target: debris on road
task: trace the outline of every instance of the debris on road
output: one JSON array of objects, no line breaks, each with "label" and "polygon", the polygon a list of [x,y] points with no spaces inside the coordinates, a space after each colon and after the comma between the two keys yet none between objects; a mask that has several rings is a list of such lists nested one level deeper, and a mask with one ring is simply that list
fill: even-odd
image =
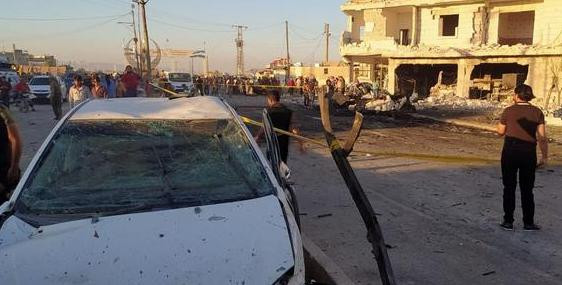
[{"label": "debris on road", "polygon": [[491,275],[496,273],[496,271],[492,271],[494,270],[490,271],[489,271],[482,274],[482,276],[486,276]]}]

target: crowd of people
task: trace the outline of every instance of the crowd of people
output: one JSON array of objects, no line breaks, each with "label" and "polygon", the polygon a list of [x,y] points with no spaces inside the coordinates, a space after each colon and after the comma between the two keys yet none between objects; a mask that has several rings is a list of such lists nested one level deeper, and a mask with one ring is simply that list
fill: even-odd
[{"label": "crowd of people", "polygon": [[[140,76],[133,70],[131,66],[127,66],[123,74],[113,74],[93,73],[84,75],[80,74],[76,74],[72,75],[72,80],[66,88],[68,94],[67,98],[71,108],[91,98],[96,99],[103,99],[121,97],[134,97],[138,96],[138,88],[141,82]],[[2,78],[0,78],[0,100],[5,107],[9,109],[10,105],[11,96],[16,102],[22,98],[24,94],[32,92],[28,84],[28,75],[23,75],[15,86],[13,86]],[[60,81],[54,76],[50,74],[49,79],[50,94],[48,98],[52,107],[55,120],[60,120],[63,114],[62,108],[64,97],[62,86]],[[36,110],[34,109],[33,100],[28,100],[32,111]]]}]

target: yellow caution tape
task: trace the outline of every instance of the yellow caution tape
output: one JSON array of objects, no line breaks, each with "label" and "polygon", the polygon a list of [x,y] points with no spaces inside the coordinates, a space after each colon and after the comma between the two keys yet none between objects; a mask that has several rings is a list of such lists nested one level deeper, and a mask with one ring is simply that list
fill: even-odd
[{"label": "yellow caution tape", "polygon": [[[499,162],[499,159],[491,159],[479,157],[464,157],[456,156],[438,155],[414,153],[408,153],[388,151],[371,151],[354,149],[354,153],[378,156],[385,156],[409,158],[442,162],[449,163],[495,163]],[[276,128],[272,129],[277,133],[289,136],[299,140],[324,147],[332,151],[341,147],[337,140],[333,140],[329,146],[322,141],[309,138]],[[263,127],[263,123],[261,123],[244,116],[240,116],[243,122],[246,124]],[[175,96],[180,96],[182,95],[149,83],[154,87]]]}]

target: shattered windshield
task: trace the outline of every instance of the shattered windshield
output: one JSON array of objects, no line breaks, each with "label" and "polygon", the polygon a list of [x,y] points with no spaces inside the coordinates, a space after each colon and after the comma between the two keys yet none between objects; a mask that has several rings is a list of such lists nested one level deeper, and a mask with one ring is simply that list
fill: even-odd
[{"label": "shattered windshield", "polygon": [[49,85],[49,78],[45,77],[39,77],[37,78],[33,78],[30,82],[29,84],[32,85]]},{"label": "shattered windshield", "polygon": [[69,121],[51,142],[25,185],[16,205],[16,211],[25,214],[41,214],[54,215],[98,213],[106,214],[134,212],[140,210],[163,209],[198,206],[257,198],[271,194],[273,188],[264,170],[241,128],[236,122],[229,120],[211,120],[195,121],[173,120],[148,121],[139,120],[104,121]]}]

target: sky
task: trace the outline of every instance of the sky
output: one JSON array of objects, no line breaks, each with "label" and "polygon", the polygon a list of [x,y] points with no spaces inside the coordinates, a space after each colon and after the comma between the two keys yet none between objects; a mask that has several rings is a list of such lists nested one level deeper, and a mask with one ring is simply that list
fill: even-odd
[{"label": "sky", "polygon": [[[233,24],[249,26],[244,33],[246,69],[262,68],[274,59],[285,56],[285,20],[289,21],[289,38],[291,58],[293,62],[315,63],[323,60],[325,42],[322,37],[325,22],[330,24],[332,36],[330,42],[330,60],[339,60],[338,41],[341,33],[345,28],[345,17],[339,9],[344,0],[165,0],[149,0],[147,6],[148,29],[150,37],[162,48],[194,50],[203,48],[204,44],[208,53],[210,70],[229,72],[235,71],[236,53],[234,40],[236,33]],[[65,63],[70,61],[74,64],[106,69],[113,65],[122,66],[125,62],[121,48],[132,36],[132,30],[126,25],[116,23],[131,21],[130,2],[123,0],[2,0],[2,8],[5,12],[0,15],[0,50],[11,50],[12,44],[33,54],[52,54]],[[163,67],[191,70],[191,59],[163,59]],[[195,60],[195,72],[201,72],[202,60]]]}]

